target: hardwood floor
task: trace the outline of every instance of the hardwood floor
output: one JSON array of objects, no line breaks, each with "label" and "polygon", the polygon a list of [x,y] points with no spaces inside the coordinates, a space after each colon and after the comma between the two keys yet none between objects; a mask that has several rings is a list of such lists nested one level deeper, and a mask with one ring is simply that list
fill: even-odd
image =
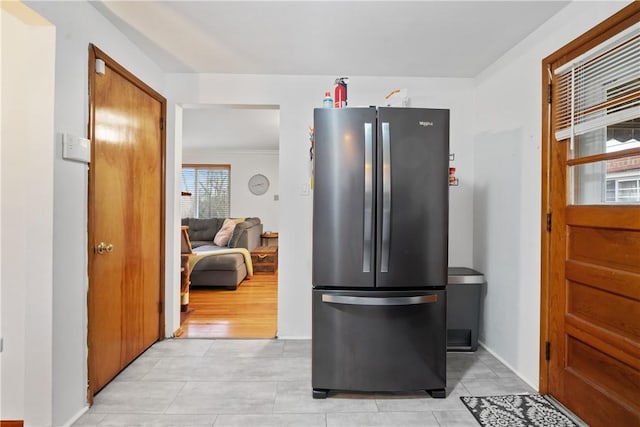
[{"label": "hardwood floor", "polygon": [[278,277],[277,273],[255,273],[251,279],[245,279],[236,291],[211,288],[194,287],[190,288],[190,298],[189,309],[181,326],[176,336],[180,338],[272,338],[276,336],[277,330],[277,289]]}]

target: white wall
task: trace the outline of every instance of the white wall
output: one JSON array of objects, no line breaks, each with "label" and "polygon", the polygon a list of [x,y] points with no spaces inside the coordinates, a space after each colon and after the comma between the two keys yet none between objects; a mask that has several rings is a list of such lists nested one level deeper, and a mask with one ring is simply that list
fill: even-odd
[{"label": "white wall", "polygon": [[[88,45],[93,43],[126,68],[159,92],[163,92],[164,76],[157,66],[152,62],[87,2],[69,2],[27,2],[28,6],[35,10],[55,25],[57,30],[55,84],[55,156],[53,162],[54,203],[53,334],[54,347],[53,356],[54,379],[53,384],[53,425],[63,425],[78,416],[86,405],[87,369],[87,322],[86,318],[87,264],[87,166],[81,163],[62,160],[59,133],[66,132],[81,136],[87,136],[88,114]],[[168,282],[172,283],[175,271],[169,262],[167,269]],[[167,233],[167,243],[172,245],[173,234]]]},{"label": "white wall", "polygon": [[51,390],[52,386],[52,255],[53,211],[53,110],[54,94],[55,28],[19,3],[0,8],[2,39],[2,117],[0,155],[1,185],[0,189],[1,245],[1,334],[5,344],[0,356],[0,420],[24,420],[26,425],[50,425],[52,418]]},{"label": "white wall", "polygon": [[[308,184],[309,168],[308,153],[309,149],[308,126],[313,126],[313,107],[320,107],[324,92],[331,87],[334,77],[310,76],[201,75],[169,74],[167,78],[167,92],[170,98],[178,104],[267,104],[280,106],[280,139],[279,162],[280,185],[279,226],[279,300],[278,337],[311,337],[311,273],[312,197],[301,193],[301,186]],[[470,265],[472,261],[472,226],[473,188],[471,181],[473,174],[472,120],[473,106],[468,97],[473,88],[471,79],[380,78],[351,76],[349,87],[349,105],[368,105],[379,104],[387,93],[396,88],[408,88],[412,107],[451,108],[451,151],[456,153],[456,164],[461,184],[451,190],[450,240],[450,264]],[[174,147],[176,160],[182,157],[180,132],[176,129],[173,141],[167,144]],[[177,288],[166,295],[178,295]]]},{"label": "white wall", "polygon": [[[263,224],[263,230],[278,231],[278,215],[279,201],[274,201],[274,196],[279,195],[278,151],[258,152],[253,151],[241,152],[218,151],[204,148],[184,148],[182,160],[184,164],[229,164],[231,168],[230,182],[231,186],[231,217],[260,217]],[[247,185],[250,177],[258,173],[265,175],[270,181],[269,189],[265,194],[258,196],[251,194]]]},{"label": "white wall", "polygon": [[540,267],[541,191],[541,69],[542,59],[624,7],[628,2],[580,2],[570,4],[476,78],[474,132],[475,193],[474,214],[474,266],[485,273],[488,281],[488,291],[484,305],[483,326],[480,339],[528,382],[537,388],[539,372]]}]

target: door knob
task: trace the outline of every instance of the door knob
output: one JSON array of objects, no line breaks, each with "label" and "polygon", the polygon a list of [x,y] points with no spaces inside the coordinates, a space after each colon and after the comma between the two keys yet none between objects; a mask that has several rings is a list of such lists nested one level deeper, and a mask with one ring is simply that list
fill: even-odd
[{"label": "door knob", "polygon": [[113,244],[109,243],[101,242],[100,243],[96,245],[95,249],[96,253],[100,255],[113,252]]},{"label": "door knob", "polygon": [[104,242],[100,242],[95,248],[96,253],[100,255],[104,254],[106,251],[106,245]]}]

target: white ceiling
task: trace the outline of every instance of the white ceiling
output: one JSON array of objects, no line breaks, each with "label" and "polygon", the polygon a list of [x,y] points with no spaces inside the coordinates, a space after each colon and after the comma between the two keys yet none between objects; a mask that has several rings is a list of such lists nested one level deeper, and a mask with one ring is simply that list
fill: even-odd
[{"label": "white ceiling", "polygon": [[93,4],[99,10],[167,72],[263,74],[397,76],[438,77],[474,77],[485,68],[566,5],[566,1],[252,1],[122,1],[103,0]]},{"label": "white ceiling", "polygon": [[[568,1],[329,1],[136,1],[101,0],[91,3],[166,72],[359,76],[474,77],[566,5]],[[184,141],[212,145],[214,140],[205,141],[200,134],[217,135],[216,140],[228,145],[231,135],[237,135],[235,148],[242,144],[247,147],[258,141],[258,134],[243,135],[243,130],[266,135],[269,131],[256,130],[256,126],[243,126],[249,119],[247,109],[229,109],[223,119],[217,120],[222,110],[209,109],[199,112],[195,110],[185,111],[185,121],[206,125],[206,129],[184,130],[195,136]],[[274,111],[257,110],[253,119],[272,123]],[[273,139],[269,137],[251,149],[270,149]],[[235,128],[233,132],[210,128],[213,123]]]}]

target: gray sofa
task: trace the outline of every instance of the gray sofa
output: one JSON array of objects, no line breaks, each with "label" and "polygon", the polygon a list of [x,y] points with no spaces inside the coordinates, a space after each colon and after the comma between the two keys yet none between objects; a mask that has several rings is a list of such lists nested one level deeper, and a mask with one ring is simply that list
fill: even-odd
[{"label": "gray sofa", "polygon": [[[263,228],[260,218],[253,217],[237,223],[227,246],[223,247],[214,245],[213,239],[224,223],[224,218],[199,219],[195,218],[182,218],[182,225],[188,226],[188,234],[194,253],[204,252],[232,248],[245,248],[250,251],[260,245]],[[223,254],[206,257],[197,262],[190,275],[191,286],[221,287],[227,289],[236,289],[247,275],[247,268],[242,254]]]}]

